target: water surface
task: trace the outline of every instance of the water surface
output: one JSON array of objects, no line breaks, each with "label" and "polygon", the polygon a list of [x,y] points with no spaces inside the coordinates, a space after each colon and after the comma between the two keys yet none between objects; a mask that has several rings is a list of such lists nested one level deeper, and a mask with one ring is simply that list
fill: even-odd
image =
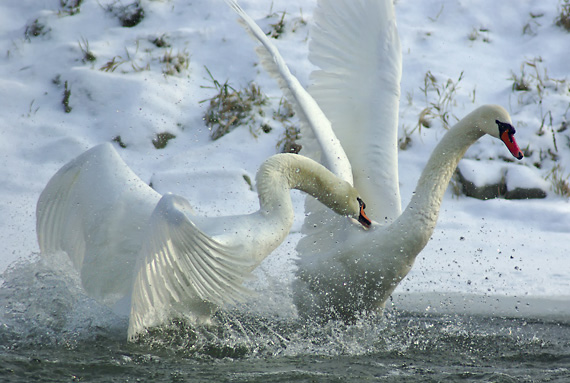
[{"label": "water surface", "polygon": [[12,269],[4,275],[4,284],[0,291],[0,380],[4,382],[57,381],[104,382],[132,382],[141,381],[166,382],[413,382],[570,382],[570,321],[563,318],[512,318],[504,316],[420,313],[390,309],[382,316],[364,319],[349,325],[335,322],[322,325],[302,321],[294,315],[271,315],[249,306],[218,313],[216,326],[191,327],[181,321],[155,330],[135,344],[126,343],[127,321],[83,295],[76,281],[49,270],[36,263]]}]

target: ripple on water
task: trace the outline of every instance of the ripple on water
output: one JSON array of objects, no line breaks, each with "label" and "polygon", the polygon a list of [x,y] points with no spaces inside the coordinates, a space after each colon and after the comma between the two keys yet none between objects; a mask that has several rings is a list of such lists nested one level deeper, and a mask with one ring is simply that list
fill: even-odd
[{"label": "ripple on water", "polygon": [[352,324],[333,322],[321,325],[299,320],[295,315],[270,315],[250,304],[216,314],[217,325],[193,327],[181,320],[152,330],[135,344],[126,343],[127,321],[84,295],[77,279],[69,274],[69,270],[53,270],[36,257],[9,269],[3,276],[4,283],[0,291],[0,376],[10,377],[8,381],[53,380],[99,381],[122,380],[187,381],[257,381],[261,382],[312,381],[487,381],[501,382],[570,381],[570,322],[480,316],[421,314],[389,310],[382,316],[362,319]]}]

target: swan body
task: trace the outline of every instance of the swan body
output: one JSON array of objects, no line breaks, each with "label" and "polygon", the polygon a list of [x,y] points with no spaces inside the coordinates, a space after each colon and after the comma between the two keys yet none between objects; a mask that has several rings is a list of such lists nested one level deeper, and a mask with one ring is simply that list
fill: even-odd
[{"label": "swan body", "polygon": [[256,178],[261,210],[247,215],[219,217],[196,217],[186,199],[172,194],[160,195],[142,181],[123,161],[109,142],[92,148],[67,164],[54,175],[40,196],[37,206],[37,235],[42,254],[58,251],[65,251],[80,274],[82,283],[88,295],[110,306],[126,305],[130,313],[128,335],[132,339],[149,327],[159,325],[174,317],[184,317],[198,323],[208,322],[219,304],[240,300],[248,291],[240,285],[253,269],[284,240],[293,222],[293,211],[289,190],[295,188],[314,196],[338,213],[358,220],[365,226],[369,225],[358,192],[347,182],[338,178],[320,164],[303,156],[288,154],[273,155],[261,165]]},{"label": "swan body", "polygon": [[[485,105],[470,113],[447,132],[432,153],[417,183],[414,194],[406,209],[389,225],[374,224],[366,233],[359,233],[342,224],[336,226],[336,236],[345,238],[340,245],[323,252],[323,246],[331,242],[321,233],[310,234],[299,242],[298,248],[302,253],[295,283],[295,302],[304,314],[319,318],[337,318],[349,321],[365,313],[383,310],[386,301],[402,279],[407,275],[414,263],[416,256],[422,251],[435,229],[442,200],[450,179],[463,155],[472,144],[485,134],[498,138],[503,135],[509,149],[515,158],[522,159],[522,153],[514,140],[510,117],[504,108],[496,105]],[[499,128],[497,121],[506,121],[511,130],[504,133]]]},{"label": "swan body", "polygon": [[[312,83],[307,92],[295,81],[275,46],[234,0],[226,0],[239,15],[248,32],[263,45],[256,50],[265,69],[277,79],[282,89],[299,112],[304,135],[314,134],[317,143],[316,156],[331,169],[351,169],[352,176],[335,173],[356,186],[367,200],[367,210],[372,218],[378,219],[367,232],[358,232],[318,206],[309,197],[305,207],[312,213],[305,219],[303,230],[305,237],[300,240],[297,247],[300,257],[294,288],[294,299],[301,315],[321,319],[335,318],[349,320],[368,312],[381,311],[390,295],[412,267],[417,254],[425,247],[436,225],[442,198],[457,164],[470,145],[486,134],[501,139],[515,158],[521,159],[523,155],[515,141],[511,118],[504,108],[494,105],[482,106],[465,117],[449,130],[434,150],[417,184],[414,195],[405,211],[401,212],[397,160],[397,133],[401,70],[401,55],[392,0],[320,0],[313,16],[315,25],[311,32],[309,59],[320,68],[311,74]],[[322,143],[338,137],[341,147],[327,147]],[[331,166],[331,162],[343,162],[346,158],[350,163]],[[319,113],[314,113],[314,104],[319,106]],[[344,151],[342,156],[334,150]]]}]

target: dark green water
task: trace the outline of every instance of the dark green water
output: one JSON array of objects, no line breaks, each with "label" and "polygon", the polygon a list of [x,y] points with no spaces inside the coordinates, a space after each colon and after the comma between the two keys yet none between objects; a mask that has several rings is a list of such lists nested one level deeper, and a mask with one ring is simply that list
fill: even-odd
[{"label": "dark green water", "polygon": [[36,264],[14,269],[4,275],[4,283],[0,291],[0,382],[301,382],[570,382],[570,320],[550,320],[502,318],[490,316],[430,315],[390,310],[382,317],[366,319],[352,325],[337,323],[318,325],[299,321],[294,315],[270,316],[261,314],[250,307],[222,313],[217,316],[219,325],[192,329],[181,322],[156,330],[136,344],[126,343],[127,322],[83,295],[70,279]]},{"label": "dark green water", "polygon": [[43,340],[36,334],[32,337],[3,332],[0,356],[0,377],[7,382],[55,381],[120,382],[150,381],[157,382],[321,382],[372,381],[395,382],[570,382],[570,328],[567,324],[481,317],[433,316],[429,317],[398,313],[383,320],[368,321],[351,326],[337,324],[320,327],[304,326],[293,321],[282,322],[265,318],[234,318],[220,328],[188,332],[177,326],[154,334],[151,338],[138,344],[129,344],[115,334],[100,330],[88,340],[70,339],[72,334],[60,334],[62,339],[50,338],[56,334],[46,335]]}]

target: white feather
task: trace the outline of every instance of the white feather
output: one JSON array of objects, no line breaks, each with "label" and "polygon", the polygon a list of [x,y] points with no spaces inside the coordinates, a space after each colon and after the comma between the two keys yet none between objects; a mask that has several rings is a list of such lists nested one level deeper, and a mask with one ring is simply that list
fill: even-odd
[{"label": "white feather", "polygon": [[[314,26],[311,32],[310,60],[319,67],[311,76],[310,94],[319,105],[319,112],[310,117],[311,108],[299,116],[318,138],[323,154],[322,162],[333,167],[336,154],[320,144],[328,138],[338,136],[351,163],[355,186],[366,203],[371,218],[379,220],[366,232],[358,231],[316,204],[311,198],[307,199],[306,208],[310,213],[304,221],[303,232],[306,236],[296,245],[300,255],[294,288],[294,299],[300,314],[319,319],[337,318],[352,319],[361,314],[382,309],[388,297],[410,270],[417,255],[427,243],[434,229],[444,192],[457,163],[469,146],[486,133],[500,139],[496,121],[510,124],[510,117],[503,107],[491,105],[480,107],[460,121],[446,134],[431,156],[416,187],[416,192],[406,210],[401,214],[397,154],[398,110],[400,93],[401,55],[392,0],[320,0],[314,14]],[[279,57],[276,49],[267,38],[255,35],[273,57]],[[522,158],[522,153],[509,133],[507,147],[516,158]],[[284,64],[269,68],[272,75],[291,76]],[[298,82],[282,81],[292,93],[300,92]],[[327,124],[314,124],[310,118],[321,120],[326,114]],[[242,15],[251,30],[255,29],[251,20]],[[305,100],[294,99],[299,105]]]},{"label": "white feather", "polygon": [[311,29],[309,60],[321,69],[312,72],[309,91],[331,123],[334,133],[340,141],[351,163],[355,186],[366,203],[368,215],[383,222],[387,216],[390,222],[401,214],[398,174],[398,160],[397,134],[402,58],[394,10],[391,1],[356,0],[352,1],[319,1],[313,15],[314,23]]},{"label": "white feather", "polygon": [[188,202],[182,197],[170,194],[161,196],[137,177],[121,159],[111,144],[106,143],[91,149],[70,162],[54,175],[40,196],[37,207],[37,229],[39,245],[43,254],[59,251],[66,252],[79,272],[83,286],[89,295],[121,312],[130,312],[129,339],[134,339],[149,327],[158,325],[174,318],[186,318],[195,323],[208,322],[219,306],[241,300],[249,291],[242,287],[243,281],[286,237],[293,223],[293,209],[289,190],[295,188],[314,195],[340,214],[359,218],[361,212],[356,189],[314,161],[299,155],[283,154],[272,156],[262,164],[256,178],[261,209],[252,214],[216,217],[195,216]]}]

